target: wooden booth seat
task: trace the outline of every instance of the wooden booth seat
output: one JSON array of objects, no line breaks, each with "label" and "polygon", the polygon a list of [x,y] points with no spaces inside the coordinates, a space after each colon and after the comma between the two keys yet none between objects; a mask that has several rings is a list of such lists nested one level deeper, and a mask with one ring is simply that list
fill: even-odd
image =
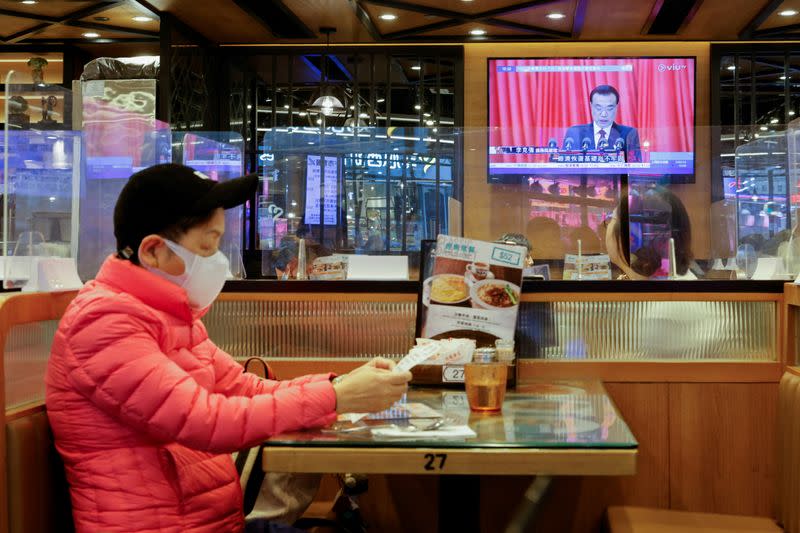
[{"label": "wooden booth seat", "polygon": [[6,423],[8,508],[9,533],[27,533],[50,532],[68,533],[74,531],[70,505],[70,498],[63,464],[55,448],[46,412],[43,409],[11,420]]},{"label": "wooden booth seat", "polygon": [[778,428],[776,511],[775,518],[728,515],[626,506],[610,507],[606,515],[610,533],[695,533],[775,532],[800,533],[800,368],[788,368],[781,380],[779,389]]}]

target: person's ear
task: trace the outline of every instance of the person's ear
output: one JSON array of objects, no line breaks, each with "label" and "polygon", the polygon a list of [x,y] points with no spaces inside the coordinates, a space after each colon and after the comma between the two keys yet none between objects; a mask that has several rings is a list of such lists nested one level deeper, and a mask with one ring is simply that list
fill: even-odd
[{"label": "person's ear", "polygon": [[167,248],[162,237],[151,233],[143,238],[139,247],[138,253],[138,257],[140,264],[153,268],[158,268],[160,262],[164,260],[164,255]]}]

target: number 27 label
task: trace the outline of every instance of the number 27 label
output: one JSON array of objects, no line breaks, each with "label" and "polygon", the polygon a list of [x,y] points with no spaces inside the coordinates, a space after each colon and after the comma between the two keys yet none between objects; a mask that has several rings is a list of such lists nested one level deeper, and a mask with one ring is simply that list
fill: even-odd
[{"label": "number 27 label", "polygon": [[435,454],[431,453],[424,454],[425,465],[424,463],[424,469],[428,471],[437,470],[443,470],[447,456],[447,454],[439,453]]},{"label": "number 27 label", "polygon": [[464,383],[464,366],[444,366],[442,370],[442,383]]}]

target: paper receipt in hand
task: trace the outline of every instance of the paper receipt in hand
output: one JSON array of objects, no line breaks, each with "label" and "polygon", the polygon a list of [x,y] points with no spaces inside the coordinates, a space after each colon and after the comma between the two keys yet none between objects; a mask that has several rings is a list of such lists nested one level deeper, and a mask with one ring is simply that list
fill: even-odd
[{"label": "paper receipt in hand", "polygon": [[434,343],[429,344],[419,345],[412,348],[409,352],[402,360],[398,362],[394,370],[397,372],[402,372],[407,371],[419,364],[420,364],[436,355],[438,351],[438,344]]}]

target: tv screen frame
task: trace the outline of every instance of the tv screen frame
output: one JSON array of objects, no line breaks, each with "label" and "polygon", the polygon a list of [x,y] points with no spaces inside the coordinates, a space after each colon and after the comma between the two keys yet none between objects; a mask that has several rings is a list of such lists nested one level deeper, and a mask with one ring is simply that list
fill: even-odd
[{"label": "tv screen frame", "polygon": [[[691,184],[696,183],[697,168],[697,77],[698,57],[694,55],[666,55],[660,56],[644,55],[636,56],[626,55],[622,56],[604,55],[605,56],[531,57],[488,57],[486,61],[486,100],[487,104],[486,121],[486,137],[487,141],[486,160],[486,175],[487,183],[491,185],[498,185],[521,184],[525,178],[525,174],[514,176],[509,175],[492,179],[490,166],[491,162],[491,156],[489,152],[491,145],[491,100],[492,96],[491,75],[491,70],[496,61],[522,61],[555,60],[571,61],[580,60],[641,60],[646,59],[663,60],[667,63],[671,60],[691,60],[693,72],[692,81],[693,86],[692,105],[693,118],[691,135],[693,148],[692,153],[692,160],[693,172],[688,174],[663,174],[651,175],[628,172],[619,173],[627,176],[629,180],[646,180],[672,184]],[[599,174],[590,172],[577,172],[573,174],[561,174],[560,176],[566,178],[570,176],[593,176]],[[544,177],[556,176],[555,173],[547,173],[545,168],[536,173]]]}]

